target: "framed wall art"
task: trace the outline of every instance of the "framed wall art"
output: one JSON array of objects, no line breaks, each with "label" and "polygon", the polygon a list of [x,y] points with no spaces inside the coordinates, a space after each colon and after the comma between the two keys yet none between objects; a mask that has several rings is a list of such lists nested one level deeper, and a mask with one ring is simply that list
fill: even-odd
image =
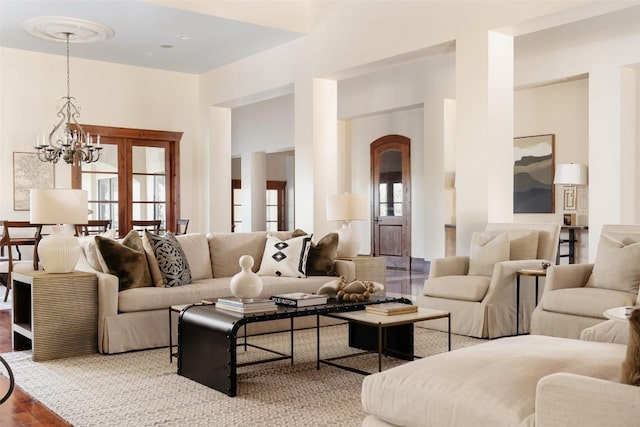
[{"label": "framed wall art", "polygon": [[554,202],[554,186],[553,182],[554,172],[554,134],[547,134],[514,138],[514,213],[554,213],[555,209]]},{"label": "framed wall art", "polygon": [[13,159],[14,211],[29,211],[30,197],[29,190],[32,188],[54,188],[54,164],[47,162],[41,162],[36,153],[22,152],[13,152]]}]

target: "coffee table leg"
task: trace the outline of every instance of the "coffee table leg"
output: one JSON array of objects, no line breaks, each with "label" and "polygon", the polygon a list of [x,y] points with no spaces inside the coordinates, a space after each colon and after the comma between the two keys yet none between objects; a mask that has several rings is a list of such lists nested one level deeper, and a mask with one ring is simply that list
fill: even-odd
[{"label": "coffee table leg", "polygon": [[382,326],[378,324],[378,372],[381,372],[381,365],[383,347],[382,336]]}]

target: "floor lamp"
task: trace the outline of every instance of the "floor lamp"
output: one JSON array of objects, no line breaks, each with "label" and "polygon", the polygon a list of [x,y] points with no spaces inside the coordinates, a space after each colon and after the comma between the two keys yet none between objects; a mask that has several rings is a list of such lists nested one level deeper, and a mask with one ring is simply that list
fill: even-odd
[{"label": "floor lamp", "polygon": [[357,229],[351,228],[351,222],[355,220],[364,220],[368,218],[367,203],[366,194],[341,193],[341,194],[331,195],[327,197],[327,221],[342,221],[341,228],[335,231],[339,234],[337,253],[338,258],[349,258],[357,256],[360,248],[360,235]]}]

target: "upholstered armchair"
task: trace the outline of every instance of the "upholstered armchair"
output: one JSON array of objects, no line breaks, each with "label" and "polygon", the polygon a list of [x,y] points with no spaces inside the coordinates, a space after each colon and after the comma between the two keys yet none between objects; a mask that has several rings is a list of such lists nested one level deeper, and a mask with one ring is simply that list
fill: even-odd
[{"label": "upholstered armchair", "polygon": [[[419,293],[417,301],[419,306],[450,311],[451,315],[451,333],[484,338],[494,338],[516,334],[516,271],[523,269],[540,269],[542,261],[555,262],[558,248],[560,224],[511,224],[489,223],[483,233],[473,233],[470,256],[456,256],[431,260],[429,277],[425,282],[423,290]],[[534,277],[523,277],[520,291],[519,332],[528,331],[530,315],[535,306]],[[446,322],[430,321],[423,326],[446,331]]]},{"label": "upholstered armchair", "polygon": [[579,339],[582,331],[606,320],[603,314],[609,308],[639,304],[640,300],[639,288],[640,282],[640,225],[604,225],[601,234],[594,264],[574,264],[549,267],[543,296],[532,316],[531,325],[531,333],[536,334]]}]

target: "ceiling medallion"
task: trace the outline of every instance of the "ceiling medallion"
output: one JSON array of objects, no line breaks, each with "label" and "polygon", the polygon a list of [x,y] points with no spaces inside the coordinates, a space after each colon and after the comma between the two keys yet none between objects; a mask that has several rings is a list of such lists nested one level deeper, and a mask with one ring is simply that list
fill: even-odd
[{"label": "ceiling medallion", "polygon": [[20,26],[30,34],[34,36],[48,41],[67,42],[67,35],[69,35],[68,41],[72,43],[81,43],[103,41],[108,39],[114,36],[114,31],[109,27],[99,23],[87,20],[69,17],[49,16],[41,16],[25,20]]}]

